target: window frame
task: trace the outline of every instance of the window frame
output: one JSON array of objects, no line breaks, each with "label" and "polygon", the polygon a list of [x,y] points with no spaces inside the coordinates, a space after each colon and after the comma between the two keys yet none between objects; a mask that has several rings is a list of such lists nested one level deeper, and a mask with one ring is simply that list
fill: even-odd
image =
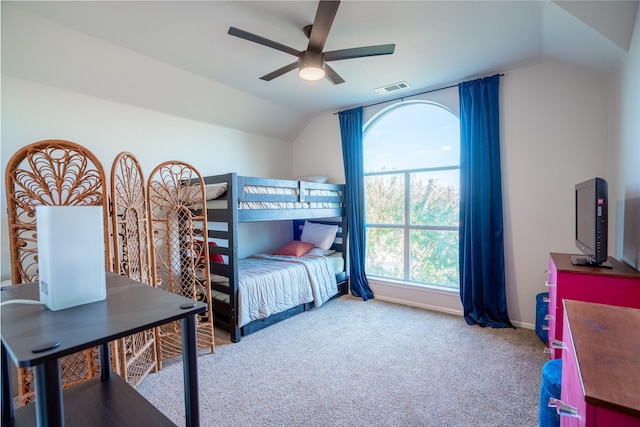
[{"label": "window frame", "polygon": [[[459,160],[457,165],[441,166],[411,169],[384,170],[376,172],[364,172],[363,179],[369,176],[396,175],[402,175],[404,184],[404,213],[403,224],[368,223],[365,214],[365,237],[368,229],[390,229],[403,230],[403,278],[401,279],[368,273],[366,275],[381,280],[411,285],[434,287],[441,290],[454,291],[459,292],[459,283],[457,287],[448,286],[444,284],[421,282],[410,280],[411,270],[411,231],[415,230],[459,232],[460,225],[435,225],[411,224],[411,175],[417,173],[460,170]],[[387,115],[397,109],[407,107],[408,101],[389,106],[376,114],[368,120],[363,129],[363,139],[366,138],[367,133],[374,128],[377,123]],[[459,120],[459,116],[452,110],[441,104],[429,101],[411,101],[410,104],[428,104],[449,112]],[[365,207],[366,205],[366,191],[365,193]]]}]

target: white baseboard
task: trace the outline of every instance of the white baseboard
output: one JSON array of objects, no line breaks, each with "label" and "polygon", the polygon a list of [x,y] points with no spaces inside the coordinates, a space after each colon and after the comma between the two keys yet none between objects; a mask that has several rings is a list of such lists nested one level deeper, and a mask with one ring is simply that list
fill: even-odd
[{"label": "white baseboard", "polygon": [[462,316],[463,312],[462,311],[425,303],[420,303],[412,301],[408,301],[403,299],[395,298],[387,296],[375,294],[374,297],[380,300],[394,303],[404,305],[436,311],[456,315]]},{"label": "white baseboard", "polygon": [[516,327],[534,330],[535,328],[535,324],[527,323],[528,322],[513,321],[512,319],[511,323]]},{"label": "white baseboard", "polygon": [[[373,292],[375,298],[384,301],[456,315],[462,316],[463,314],[459,293],[448,289],[439,289],[431,287],[395,282],[385,281],[372,278],[368,278],[369,285]],[[530,329],[535,329],[535,324],[517,321],[511,321],[515,327]]]}]

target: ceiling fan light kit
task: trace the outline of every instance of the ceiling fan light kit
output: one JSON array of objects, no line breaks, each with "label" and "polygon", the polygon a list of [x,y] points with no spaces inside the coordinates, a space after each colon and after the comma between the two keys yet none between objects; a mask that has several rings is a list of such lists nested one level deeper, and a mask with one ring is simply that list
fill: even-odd
[{"label": "ceiling fan light kit", "polygon": [[298,60],[300,77],[306,80],[313,81],[321,79],[325,76],[325,72],[324,55],[321,53],[310,51],[305,51],[300,54]]},{"label": "ceiling fan light kit", "polygon": [[228,34],[299,57],[298,60],[259,78],[263,80],[269,81],[297,68],[299,69],[299,76],[306,80],[318,80],[325,77],[335,85],[345,81],[330,67],[324,62],[364,57],[394,54],[395,44],[377,45],[322,52],[337,11],[340,1],[325,1],[319,2],[313,25],[304,26],[303,31],[309,40],[307,50],[300,51],[282,44],[234,27],[229,27]]}]

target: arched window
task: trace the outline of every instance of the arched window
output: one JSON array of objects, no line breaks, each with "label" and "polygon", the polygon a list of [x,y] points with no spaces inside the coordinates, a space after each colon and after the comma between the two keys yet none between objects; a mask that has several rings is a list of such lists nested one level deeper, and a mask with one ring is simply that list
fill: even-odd
[{"label": "arched window", "polygon": [[453,112],[438,104],[427,102],[403,102],[381,111],[365,125],[363,142],[364,154],[366,217],[366,267],[368,276],[414,283],[433,285],[455,289],[459,289],[458,244],[459,214],[459,182],[460,150],[459,119]]}]

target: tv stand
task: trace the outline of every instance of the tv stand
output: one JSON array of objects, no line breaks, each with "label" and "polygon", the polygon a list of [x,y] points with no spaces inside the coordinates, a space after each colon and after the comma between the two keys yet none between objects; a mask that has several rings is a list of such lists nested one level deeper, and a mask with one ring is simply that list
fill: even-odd
[{"label": "tv stand", "polygon": [[571,258],[571,263],[576,266],[584,266],[600,268],[605,268],[612,269],[613,265],[610,261],[606,261],[601,263],[597,263],[587,256],[583,256],[573,255]]}]

